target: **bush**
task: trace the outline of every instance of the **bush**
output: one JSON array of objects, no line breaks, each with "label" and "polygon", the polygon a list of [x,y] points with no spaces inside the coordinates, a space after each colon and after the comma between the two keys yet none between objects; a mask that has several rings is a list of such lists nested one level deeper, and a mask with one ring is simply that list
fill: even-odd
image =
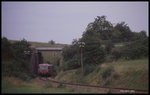
[{"label": "bush", "polygon": [[64,71],[78,68],[80,67],[80,61],[78,57],[79,56],[74,56],[73,58],[67,61],[64,61],[64,62],[61,66]]},{"label": "bush", "polygon": [[109,77],[114,69],[113,66],[109,66],[103,69],[102,70],[101,74],[103,79],[107,79],[107,77]]},{"label": "bush", "polygon": [[19,78],[25,81],[27,81],[31,79],[31,77],[27,74],[23,72],[16,72],[15,71],[14,76]]},{"label": "bush", "polygon": [[107,55],[105,59],[105,62],[112,62],[114,60],[114,56],[110,55]]},{"label": "bush", "polygon": [[84,70],[84,74],[85,76],[94,71],[96,67],[97,66],[87,64],[86,65],[85,64],[83,68]]},{"label": "bush", "polygon": [[148,38],[142,38],[144,39],[137,40],[133,42],[131,42],[127,44],[120,48],[120,47],[113,48],[112,51],[111,55],[113,56],[114,60],[117,60],[121,58],[126,59],[137,59],[143,57],[148,57],[149,56],[148,53]]},{"label": "bush", "polygon": [[114,46],[114,45],[111,40],[106,40],[108,41],[105,41],[104,45],[105,43],[105,50],[107,54],[110,54],[112,49]]},{"label": "bush", "polygon": [[63,48],[63,54],[62,52],[63,57],[63,60],[66,61],[67,61],[71,59],[76,55],[79,53],[79,47],[75,44],[76,45],[66,46]]},{"label": "bush", "polygon": [[133,42],[125,46],[121,49],[121,54],[123,58],[128,59],[137,59],[141,57],[147,57],[148,55],[148,38],[143,38],[145,39],[141,39]]},{"label": "bush", "polygon": [[2,40],[1,43],[2,41],[1,47],[1,51],[2,59],[5,60],[9,60],[13,59],[14,55],[14,51],[13,50],[12,45],[8,40],[8,39],[4,37],[0,40]]},{"label": "bush", "polygon": [[7,61],[3,61],[2,64],[2,72],[4,76],[14,76],[22,79],[23,80],[30,80],[31,78],[31,76],[29,74],[25,73],[23,69],[19,67],[17,67],[18,65],[17,66],[18,63],[14,60],[11,61],[13,62]]},{"label": "bush", "polygon": [[111,56],[112,54],[113,60],[119,60],[117,59],[121,58],[122,54],[121,56],[121,51],[120,47],[115,47],[117,48],[113,48],[112,51]]},{"label": "bush", "polygon": [[[89,35],[87,31],[87,34],[84,35],[82,39],[85,43],[85,46],[83,50],[84,62],[84,63],[89,64],[102,64],[100,63],[104,62],[105,56],[105,51],[101,44],[101,40],[98,38],[94,36]],[[90,30],[89,32],[91,32]]]}]

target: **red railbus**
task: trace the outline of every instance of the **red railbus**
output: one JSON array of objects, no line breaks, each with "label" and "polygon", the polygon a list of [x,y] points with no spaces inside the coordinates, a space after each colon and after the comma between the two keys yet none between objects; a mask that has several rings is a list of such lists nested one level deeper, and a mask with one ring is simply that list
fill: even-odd
[{"label": "red railbus", "polygon": [[54,65],[45,63],[43,64],[39,64],[38,71],[38,75],[43,76],[52,76],[53,71],[52,70],[53,66]]}]

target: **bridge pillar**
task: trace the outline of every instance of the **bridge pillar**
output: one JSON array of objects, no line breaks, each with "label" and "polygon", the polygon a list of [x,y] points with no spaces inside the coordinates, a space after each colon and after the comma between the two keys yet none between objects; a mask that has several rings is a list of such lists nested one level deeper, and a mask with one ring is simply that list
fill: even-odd
[{"label": "bridge pillar", "polygon": [[38,70],[38,64],[40,64],[42,62],[41,57],[41,56],[38,51],[34,49],[33,52],[30,63],[30,72],[33,74],[37,74]]}]

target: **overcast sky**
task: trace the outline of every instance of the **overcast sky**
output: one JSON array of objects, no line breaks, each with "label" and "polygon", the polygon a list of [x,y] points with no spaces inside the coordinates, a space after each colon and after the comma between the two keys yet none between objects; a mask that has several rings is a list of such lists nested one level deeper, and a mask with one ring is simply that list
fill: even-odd
[{"label": "overcast sky", "polygon": [[75,39],[81,38],[84,31],[87,26],[90,22],[93,22],[95,17],[105,15],[107,20],[114,24],[117,23],[124,21],[129,26],[132,31],[139,32],[144,29],[148,35],[148,19],[149,21],[148,14],[148,2],[2,2],[2,33],[2,37],[7,37],[8,39],[17,40],[21,40],[24,38],[28,41],[49,42],[47,41],[54,40],[56,43],[71,44],[72,40]]}]

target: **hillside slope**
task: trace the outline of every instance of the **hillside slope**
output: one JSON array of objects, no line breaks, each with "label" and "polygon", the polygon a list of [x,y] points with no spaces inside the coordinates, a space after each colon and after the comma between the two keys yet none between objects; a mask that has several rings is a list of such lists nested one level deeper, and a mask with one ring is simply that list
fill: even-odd
[{"label": "hillside slope", "polygon": [[[148,90],[149,79],[148,78],[148,59],[140,59],[136,60],[126,61],[121,61],[110,63],[105,63],[100,66],[96,66],[98,67],[91,73],[85,76],[84,77],[84,78],[81,77],[81,73],[76,73],[79,72],[78,69],[70,70],[60,73],[56,78],[57,80],[62,81],[76,83],[88,84],[92,85],[96,85],[108,87],[117,88],[124,88],[135,89]],[[107,69],[111,67],[112,69],[111,74],[104,78],[103,79],[104,73],[105,75],[104,71],[109,70]]]}]

